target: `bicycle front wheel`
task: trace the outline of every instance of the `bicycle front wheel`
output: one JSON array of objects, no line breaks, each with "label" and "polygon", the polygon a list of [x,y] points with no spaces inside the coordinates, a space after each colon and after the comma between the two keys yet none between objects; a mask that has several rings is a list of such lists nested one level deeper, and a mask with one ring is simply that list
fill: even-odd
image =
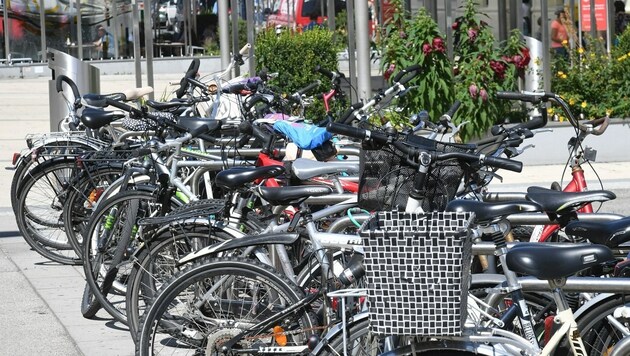
[{"label": "bicycle front wheel", "polygon": [[630,309],[630,303],[622,295],[618,295],[616,298],[609,300],[594,308],[587,313],[583,315],[577,320],[578,328],[581,334],[588,355],[593,356],[608,355],[616,344],[624,337],[624,333],[630,332],[630,320],[627,316]]},{"label": "bicycle front wheel", "polygon": [[270,323],[260,330],[252,331],[240,336],[230,349],[257,349],[262,346],[303,346],[315,331],[309,314],[305,308],[298,308],[291,312],[282,314],[287,308],[298,305],[303,296],[302,292],[286,278],[279,275],[270,267],[249,259],[237,258],[217,258],[199,262],[178,274],[175,278],[161,289],[159,294],[144,316],[137,346],[138,355],[180,355],[219,354],[227,342],[264,320],[275,317],[276,320]]}]

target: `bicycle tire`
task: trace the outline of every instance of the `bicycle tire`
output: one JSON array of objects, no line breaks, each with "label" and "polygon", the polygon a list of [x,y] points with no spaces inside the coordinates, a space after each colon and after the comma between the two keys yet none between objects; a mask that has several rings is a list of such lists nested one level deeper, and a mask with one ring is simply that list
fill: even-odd
[{"label": "bicycle tire", "polygon": [[91,289],[86,282],[84,289],[81,304],[81,312],[84,318],[89,319],[93,319],[96,315],[102,308],[100,302],[95,298],[93,293]]},{"label": "bicycle tire", "polygon": [[17,215],[17,205],[19,194],[19,187],[25,175],[38,165],[58,155],[68,154],[70,156],[89,150],[95,150],[96,148],[87,144],[74,141],[55,141],[39,147],[40,151],[35,162],[32,159],[33,155],[26,155],[20,162],[19,166],[17,166],[14,172],[10,189],[11,199],[11,203],[14,211]]},{"label": "bicycle tire", "polygon": [[[119,219],[113,222],[111,228],[105,228],[110,212],[114,209],[128,211],[129,206],[124,204],[136,201],[139,207],[141,201],[146,212],[150,213],[149,209],[157,209],[155,202],[156,198],[150,191],[124,191],[101,203],[91,217],[83,239],[83,265],[86,279],[96,298],[107,312],[115,319],[126,324],[126,313],[124,309],[125,281],[128,275],[128,262],[121,266],[124,261],[124,255],[128,252],[126,247],[130,244],[132,230],[139,212],[135,209],[130,209],[131,215],[127,225],[127,216],[123,216],[123,226],[118,226]],[[101,241],[103,246],[97,246],[105,230],[112,232],[106,241]],[[107,282],[103,279],[107,277]]]},{"label": "bicycle tire", "polygon": [[154,297],[161,285],[166,282],[177,271],[181,270],[186,266],[179,266],[176,262],[182,257],[195,250],[200,246],[207,245],[225,240],[229,238],[225,232],[219,231],[212,232],[207,225],[193,224],[179,227],[173,231],[169,229],[145,244],[141,251],[136,254],[127,285],[126,303],[127,321],[132,338],[135,343],[140,325],[140,319],[144,312],[146,307]]},{"label": "bicycle tire", "polygon": [[74,171],[74,163],[72,159],[63,158],[50,160],[35,167],[21,182],[20,195],[18,199],[16,218],[17,225],[24,239],[36,252],[53,261],[64,264],[80,264],[80,260],[72,248],[66,237],[62,219],[63,201],[65,197],[65,186],[69,182]]},{"label": "bicycle tire", "polygon": [[[616,343],[624,337],[615,326],[608,321],[608,316],[613,316],[614,311],[620,307],[630,308],[630,301],[626,300],[623,295],[618,295],[613,298],[595,306],[576,321],[588,355],[593,356],[607,355]],[[615,319],[628,329],[630,324],[630,318],[624,318],[620,317]]]},{"label": "bicycle tire", "polygon": [[82,233],[85,229],[95,204],[99,201],[103,189],[122,173],[122,166],[115,166],[108,164],[106,165],[99,165],[94,168],[84,172],[77,178],[75,183],[71,186],[67,194],[66,204],[64,204],[63,219],[66,235],[70,244],[80,259],[83,255],[82,240]]},{"label": "bicycle tire", "polygon": [[[160,289],[158,296],[149,307],[142,319],[142,326],[136,346],[137,355],[160,355],[161,351],[155,348],[184,346],[192,353],[210,351],[221,346],[226,341],[243,332],[238,326],[245,328],[267,318],[272,314],[298,302],[303,296],[303,292],[286,278],[280,275],[272,268],[250,259],[238,258],[214,258],[198,262],[179,273],[170,281]],[[287,338],[287,345],[304,345],[313,332],[313,326],[308,310],[298,308],[294,313],[286,314],[280,327],[293,332],[284,334]],[[186,316],[195,316],[194,313],[202,313],[196,315],[212,315],[218,323],[225,322],[229,327],[203,330],[199,319],[186,320]],[[211,304],[202,302],[190,315],[189,310],[183,310],[184,315],[176,315],[177,309],[196,304],[195,296],[210,294],[216,302]],[[257,343],[267,341],[274,343],[273,331],[265,330],[263,339],[256,339]],[[251,313],[241,317],[237,312],[247,312],[247,308],[256,306],[259,313],[252,317]],[[230,296],[249,297],[253,291],[253,301],[233,301]],[[248,347],[251,338],[241,338],[237,346]],[[202,288],[215,281],[219,281],[209,292]],[[223,309],[223,304],[230,308],[228,314]],[[248,288],[234,290],[240,286]],[[184,321],[181,326],[177,321]]]}]

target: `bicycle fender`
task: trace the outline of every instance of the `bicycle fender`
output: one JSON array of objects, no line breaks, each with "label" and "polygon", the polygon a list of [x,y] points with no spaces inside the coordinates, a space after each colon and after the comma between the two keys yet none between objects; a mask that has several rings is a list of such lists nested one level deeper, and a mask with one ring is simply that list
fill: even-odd
[{"label": "bicycle fender", "polygon": [[574,314],[574,318],[577,322],[583,314],[588,313],[589,310],[594,308],[598,306],[599,304],[604,303],[611,299],[619,297],[619,294],[611,293],[601,293],[596,296],[582,305]]},{"label": "bicycle fender", "polygon": [[230,250],[246,247],[271,244],[281,244],[285,245],[294,243],[299,238],[299,234],[287,233],[269,233],[271,234],[252,235],[241,238],[238,238],[214,244],[192,253],[185,256],[178,261],[178,265],[188,263],[198,258]]}]

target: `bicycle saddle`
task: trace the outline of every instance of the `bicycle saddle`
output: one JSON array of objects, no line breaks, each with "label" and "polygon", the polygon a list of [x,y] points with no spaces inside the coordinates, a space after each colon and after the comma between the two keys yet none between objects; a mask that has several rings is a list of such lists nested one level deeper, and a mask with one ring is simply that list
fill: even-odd
[{"label": "bicycle saddle", "polygon": [[221,171],[215,176],[215,185],[222,188],[233,190],[259,179],[264,179],[276,177],[284,173],[284,167],[275,165],[277,166],[267,166],[252,168],[254,167],[236,167]]},{"label": "bicycle saddle", "polygon": [[187,128],[191,132],[195,130],[204,125],[207,125],[208,129],[207,133],[213,133],[221,127],[222,123],[220,120],[216,120],[212,119],[197,117],[178,117],[178,123],[183,126]]},{"label": "bicycle saddle", "polygon": [[327,195],[333,193],[333,188],[326,186],[306,185],[304,186],[267,187],[258,187],[257,190],[261,197],[273,205],[291,205],[296,204],[310,197]]},{"label": "bicycle saddle", "polygon": [[537,212],[542,211],[542,207],[535,203],[527,201],[520,201],[493,203],[470,200],[454,200],[449,202],[445,210],[453,212],[471,212],[475,213],[475,221],[479,224],[492,222],[506,217],[513,214],[528,212]]},{"label": "bicycle saddle", "polygon": [[583,205],[594,202],[601,202],[615,199],[616,195],[610,191],[602,190],[597,190],[581,192],[565,192],[539,187],[529,187],[527,191],[527,199],[542,206],[545,212],[565,213],[579,209]]},{"label": "bicycle saddle", "polygon": [[83,124],[87,127],[91,129],[98,129],[118,119],[125,118],[126,114],[120,111],[108,111],[86,107],[83,111],[80,119]]},{"label": "bicycle saddle", "polygon": [[292,172],[299,180],[304,180],[323,175],[329,174],[346,172],[351,173],[359,173],[359,161],[337,161],[321,162],[303,158],[299,158],[292,162]]},{"label": "bicycle saddle", "polygon": [[539,243],[519,243],[509,250],[506,256],[506,262],[509,269],[515,272],[533,276],[539,279],[545,280],[549,280],[566,277],[570,276],[582,270],[614,259],[612,251],[607,247],[600,245],[568,245],[567,247],[551,246]]},{"label": "bicycle saddle", "polygon": [[606,222],[589,222],[576,220],[571,222],[566,226],[565,231],[567,235],[574,236],[583,237],[596,244],[604,245],[612,248],[616,247],[625,242],[630,241],[630,217],[626,217],[618,220]]}]

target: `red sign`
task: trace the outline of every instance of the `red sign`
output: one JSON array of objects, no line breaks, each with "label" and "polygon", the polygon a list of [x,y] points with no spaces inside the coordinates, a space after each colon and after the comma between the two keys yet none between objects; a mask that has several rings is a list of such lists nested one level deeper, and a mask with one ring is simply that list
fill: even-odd
[{"label": "red sign", "polygon": [[[607,9],[606,0],[594,0],[595,6],[596,29],[600,31],[606,30],[607,24]],[[581,12],[581,17],[582,31],[587,32],[591,30],[591,15],[590,6],[591,0],[580,0]]]}]

